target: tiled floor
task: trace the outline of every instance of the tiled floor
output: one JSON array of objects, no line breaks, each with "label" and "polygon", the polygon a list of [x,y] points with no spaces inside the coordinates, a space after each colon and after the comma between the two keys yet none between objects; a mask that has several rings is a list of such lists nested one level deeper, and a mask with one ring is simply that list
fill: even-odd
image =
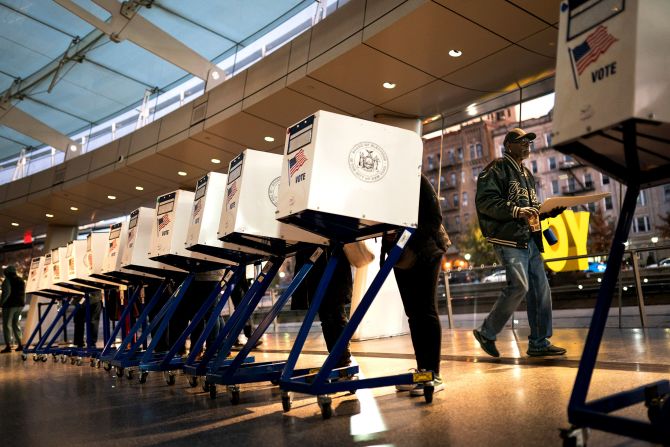
[{"label": "tiled floor", "polygon": [[[0,445],[5,446],[154,446],[241,445],[245,446],[372,445],[419,446],[540,446],[562,445],[557,430],[567,426],[566,409],[587,329],[558,329],[552,341],[569,349],[566,358],[546,360],[525,357],[527,330],[504,331],[498,344],[503,356],[500,360],[487,357],[478,347],[469,330],[443,330],[442,373],[447,388],[436,395],[431,405],[388,387],[371,390],[359,390],[356,395],[335,394],[333,401],[334,417],[324,421],[313,396],[297,395],[291,411],[283,413],[278,389],[267,383],[242,386],[241,404],[233,406],[222,391],[214,401],[199,387],[190,389],[184,377],[178,376],[176,386],[168,387],[160,374],[152,374],[145,385],[117,378],[102,369],[66,364],[22,362],[18,353],[0,355]],[[590,395],[592,399],[670,376],[670,329],[612,329],[607,329]],[[405,372],[414,365],[409,336],[352,343],[352,347],[364,377]],[[285,359],[295,334],[279,332],[267,335],[255,360]],[[319,366],[326,353],[318,331],[313,331],[299,362],[304,366]],[[649,444],[601,432],[592,432],[590,446],[621,446]],[[645,420],[645,408],[639,404],[623,413]]]}]

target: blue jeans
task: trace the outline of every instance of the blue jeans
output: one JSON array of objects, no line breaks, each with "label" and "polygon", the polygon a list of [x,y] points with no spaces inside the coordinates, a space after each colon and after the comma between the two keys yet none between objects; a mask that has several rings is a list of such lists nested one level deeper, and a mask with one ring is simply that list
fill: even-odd
[{"label": "blue jeans", "polygon": [[550,289],[545,272],[543,260],[536,244],[531,240],[526,249],[521,249],[498,245],[494,245],[494,249],[498,258],[506,269],[507,285],[502,291],[491,311],[484,321],[480,330],[483,336],[491,340],[495,340],[497,335],[502,329],[522,300],[526,297],[528,319],[530,327],[529,348],[542,349],[550,344],[548,339],[552,334],[552,306]]}]

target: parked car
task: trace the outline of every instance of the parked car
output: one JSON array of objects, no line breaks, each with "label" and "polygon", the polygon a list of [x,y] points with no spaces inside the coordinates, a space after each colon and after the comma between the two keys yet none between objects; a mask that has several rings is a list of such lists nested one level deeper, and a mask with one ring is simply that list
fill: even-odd
[{"label": "parked car", "polygon": [[650,264],[645,267],[649,268],[668,267],[670,267],[670,258],[665,258],[654,264]]},{"label": "parked car", "polygon": [[487,283],[498,282],[502,282],[506,281],[506,274],[505,270],[499,270],[489,275],[484,277],[481,282]]}]

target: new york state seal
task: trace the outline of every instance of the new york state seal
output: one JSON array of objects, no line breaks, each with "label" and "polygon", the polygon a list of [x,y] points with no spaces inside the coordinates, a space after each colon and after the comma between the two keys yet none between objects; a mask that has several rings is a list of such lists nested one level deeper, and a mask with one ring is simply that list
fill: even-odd
[{"label": "new york state seal", "polygon": [[351,172],[359,179],[366,182],[376,182],[382,179],[386,174],[388,170],[388,157],[382,147],[372,142],[358,142],[350,151],[348,161]]}]

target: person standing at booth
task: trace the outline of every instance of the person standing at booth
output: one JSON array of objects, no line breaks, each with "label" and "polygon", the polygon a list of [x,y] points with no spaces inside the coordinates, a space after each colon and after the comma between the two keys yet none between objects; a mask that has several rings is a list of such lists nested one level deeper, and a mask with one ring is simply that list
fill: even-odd
[{"label": "person standing at booth", "polygon": [[[434,375],[434,393],[443,390],[444,385],[440,376],[441,326],[436,306],[436,293],[442,258],[451,242],[442,224],[442,216],[437,195],[430,182],[425,176],[421,175],[419,202],[418,224],[415,232],[408,242],[400,259],[394,267],[394,273],[409,325],[418,371],[432,371]],[[383,265],[386,255],[393,247],[398,236],[394,233],[389,233],[383,237],[380,265]],[[397,391],[410,391],[411,396],[422,396],[424,392],[424,383],[396,386]]]},{"label": "person standing at booth", "polygon": [[501,356],[495,344],[496,338],[520,303],[525,297],[530,330],[528,356],[550,356],[566,354],[566,349],[551,344],[549,339],[552,335],[552,309],[551,294],[542,259],[543,246],[540,220],[547,217],[556,217],[566,208],[556,208],[545,214],[539,214],[540,204],[536,195],[534,176],[521,163],[529,156],[531,142],[537,136],[515,127],[504,138],[504,156],[491,162],[480,174],[477,181],[476,206],[481,232],[493,246],[497,257],[505,268],[507,283],[481,327],[472,331],[483,350],[493,357]]},{"label": "person standing at booth", "polygon": [[2,308],[3,333],[6,346],[0,353],[7,353],[11,351],[12,334],[17,345],[16,351],[23,350],[22,341],[22,333],[19,321],[20,316],[25,303],[25,281],[18,275],[14,265],[9,265],[4,270],[4,274],[5,278],[2,284],[2,294],[0,300],[0,304]]}]

